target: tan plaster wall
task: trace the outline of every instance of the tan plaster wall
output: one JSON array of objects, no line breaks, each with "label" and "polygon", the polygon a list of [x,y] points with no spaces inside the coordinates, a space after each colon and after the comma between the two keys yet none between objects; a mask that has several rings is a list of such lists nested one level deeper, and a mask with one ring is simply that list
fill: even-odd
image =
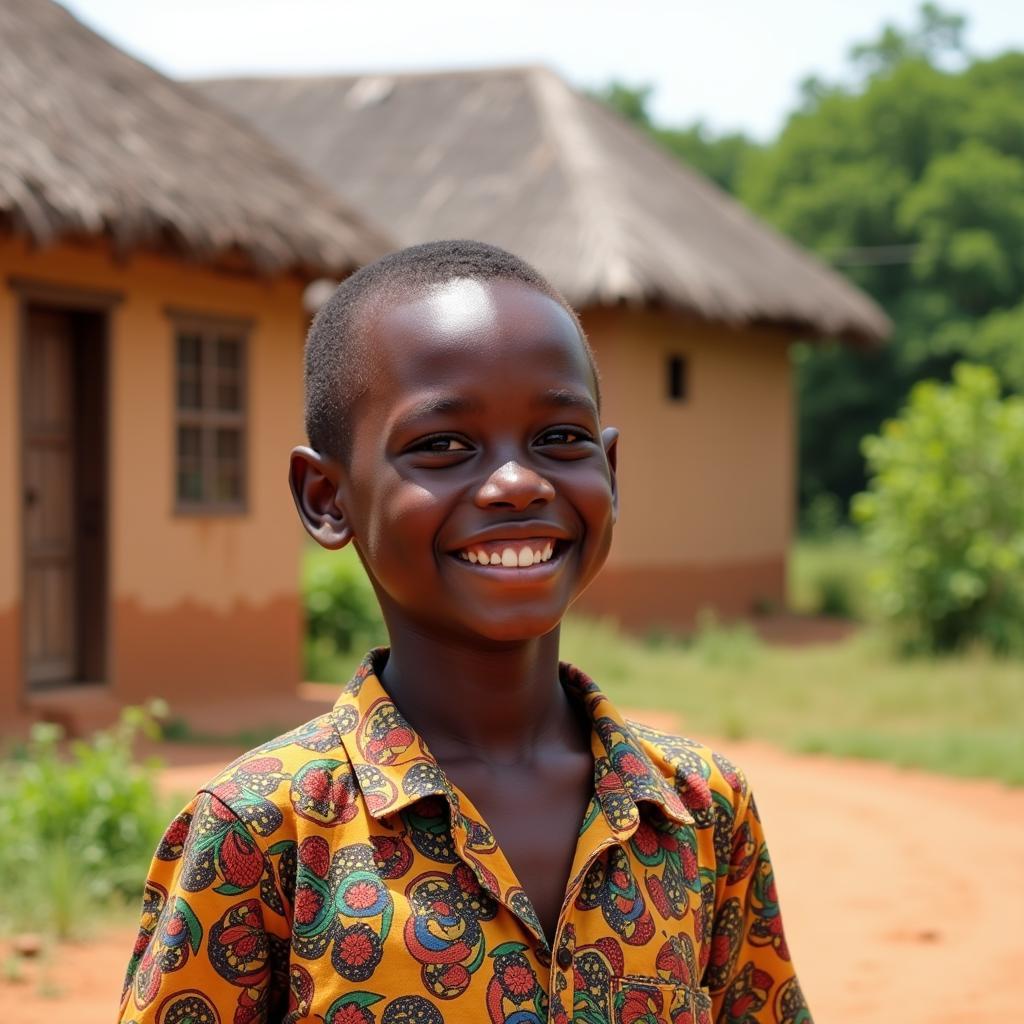
[{"label": "tan plaster wall", "polygon": [[[302,283],[292,278],[260,279],[211,271],[147,254],[115,261],[104,247],[63,245],[35,251],[9,241],[0,243],[0,487],[0,612],[17,605],[20,586],[21,512],[9,481],[18,479],[17,379],[18,297],[7,284],[12,277],[58,286],[119,292],[123,298],[110,312],[109,381],[109,457],[110,681],[119,695],[139,697],[157,690],[143,676],[172,653],[178,687],[196,696],[231,669],[258,691],[290,689],[299,680],[298,577],[302,533],[285,483],[290,445],[302,441]],[[248,348],[248,509],[244,515],[174,515],[173,329],[167,307],[251,320]],[[217,630],[182,632],[176,626],[204,618],[223,625],[234,656],[227,659]],[[0,660],[0,690],[9,689],[11,665]],[[145,627],[147,616],[161,628]]]},{"label": "tan plaster wall", "polygon": [[[9,717],[17,705],[17,690],[14,685],[20,665],[20,507],[18,496],[21,490],[17,423],[18,395],[16,308],[12,293],[0,282],[0,716]],[[5,264],[0,254],[0,268]]]},{"label": "tan plaster wall", "polygon": [[[635,588],[626,579],[662,580],[660,598],[680,610],[677,619],[686,620],[692,607],[715,606],[729,614],[764,599],[782,601],[784,586],[784,558],[792,534],[795,496],[795,423],[787,338],[776,332],[709,325],[666,312],[624,309],[588,310],[582,318],[602,373],[604,423],[620,428],[619,456],[620,516],[606,573],[589,599],[593,609],[608,607],[612,579],[623,583],[623,605],[635,602]],[[686,356],[688,397],[681,403],[670,402],[666,393],[666,360],[672,353]]]}]

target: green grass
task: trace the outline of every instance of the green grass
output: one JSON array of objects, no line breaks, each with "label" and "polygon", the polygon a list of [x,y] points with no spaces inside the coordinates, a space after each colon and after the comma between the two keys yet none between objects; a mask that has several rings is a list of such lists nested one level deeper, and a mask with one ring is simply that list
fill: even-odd
[{"label": "green grass", "polygon": [[871,612],[868,580],[871,564],[859,535],[854,530],[840,529],[826,538],[798,538],[791,548],[788,567],[788,606],[800,614],[824,614],[867,621]]},{"label": "green grass", "polygon": [[[764,739],[791,751],[866,758],[956,776],[990,778],[1024,786],[1024,665],[980,655],[934,660],[899,660],[868,631],[843,643],[802,648],[766,647],[747,626],[725,627],[707,623],[688,642],[661,636],[645,641],[624,634],[611,623],[571,618],[563,626],[562,657],[588,672],[620,707],[669,711],[680,716],[682,731],[699,738]],[[330,676],[335,682],[349,677],[362,652],[336,655]]]},{"label": "green grass", "polygon": [[867,634],[839,644],[807,648],[767,648],[752,641],[749,632],[710,627],[690,643],[645,644],[624,636],[608,624],[573,620],[565,623],[562,656],[577,663],[597,680],[619,706],[667,710],[679,714],[685,732],[696,736],[766,739],[790,750],[876,759],[952,775],[996,778],[1013,785],[1024,785],[1024,665],[980,656],[914,661],[896,660]]}]

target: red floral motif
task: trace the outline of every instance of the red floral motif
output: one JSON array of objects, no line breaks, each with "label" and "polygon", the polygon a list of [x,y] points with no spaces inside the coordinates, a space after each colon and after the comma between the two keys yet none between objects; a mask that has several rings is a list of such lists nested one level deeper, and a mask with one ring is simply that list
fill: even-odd
[{"label": "red floral motif", "polygon": [[617,1001],[617,1024],[654,1024],[662,1020],[663,998],[659,990],[649,987],[637,986],[620,995],[621,1002]]},{"label": "red floral motif", "polygon": [[672,907],[666,893],[662,882],[657,876],[651,875],[645,879],[645,887],[655,907],[663,918],[670,918],[674,916]]},{"label": "red floral motif", "polygon": [[302,793],[314,800],[322,800],[327,797],[331,786],[331,775],[324,767],[305,772],[299,787]]},{"label": "red floral motif", "polygon": [[302,885],[296,892],[295,898],[294,911],[296,921],[303,925],[311,923],[320,911],[323,904],[322,897],[314,890]]},{"label": "red floral motif", "polygon": [[369,962],[373,957],[375,952],[374,947],[368,936],[361,930],[352,929],[342,934],[338,941],[339,955],[346,963],[355,966],[361,966]]},{"label": "red floral motif", "polygon": [[692,849],[687,845],[683,845],[680,849],[680,857],[683,869],[684,876],[687,882],[691,882],[695,881],[698,875],[698,864],[696,856]]},{"label": "red floral motif", "polygon": [[188,836],[190,821],[179,815],[171,824],[164,835],[163,842],[166,848],[175,852],[179,852]]},{"label": "red floral motif", "polygon": [[309,836],[300,843],[298,854],[300,862],[319,878],[326,878],[330,863],[330,847],[326,840],[319,836]]},{"label": "red floral motif", "polygon": [[659,834],[646,822],[642,820],[632,840],[641,854],[647,857],[652,857],[657,853],[660,843]]},{"label": "red floral motif", "polygon": [[[264,863],[262,855],[246,834],[237,829],[232,829],[225,835],[221,849],[221,861],[223,866],[225,881],[243,890],[250,888],[260,880],[264,871]],[[213,806],[217,808],[217,803],[213,801]]]},{"label": "red floral motif", "polygon": [[724,966],[728,961],[731,954],[732,944],[730,935],[726,934],[715,936],[711,943],[710,962],[712,966],[719,967]]},{"label": "red floral motif", "polygon": [[367,1024],[368,1018],[367,1011],[356,1005],[347,1005],[340,1008],[332,1015],[330,1024]]},{"label": "red floral motif", "polygon": [[235,814],[230,808],[230,801],[241,794],[241,790],[236,782],[226,782],[216,787],[212,792],[216,799],[210,801],[210,809],[215,816],[224,821],[232,823],[238,819]]},{"label": "red floral motif", "polygon": [[514,963],[505,969],[502,975],[502,981],[509,992],[516,996],[524,997],[532,993],[535,986],[535,977],[528,967],[522,964]]},{"label": "red floral motif", "polygon": [[624,771],[633,777],[640,778],[648,774],[646,767],[636,754],[631,753],[627,753],[617,759],[616,766],[620,771]]},{"label": "red floral motif", "polygon": [[348,907],[357,910],[364,910],[374,905],[379,900],[379,889],[370,882],[361,882],[349,887],[345,893],[345,902]]}]

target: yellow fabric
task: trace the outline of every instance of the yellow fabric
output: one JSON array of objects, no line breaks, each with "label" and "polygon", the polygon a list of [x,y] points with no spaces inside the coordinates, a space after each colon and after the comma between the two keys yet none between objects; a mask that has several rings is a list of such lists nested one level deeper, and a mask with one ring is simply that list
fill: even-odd
[{"label": "yellow fabric", "polygon": [[466,795],[451,784],[376,678],[388,651],[369,654],[332,711],[241,757],[199,793],[169,827],[153,862],[145,890],[142,924],[128,972],[119,1021],[183,1024],[272,1022],[342,1024],[537,1024],[545,1021],[590,1024],[761,1024],[811,1024],[785,944],[769,860],[757,811],[743,775],[724,758],[700,744],[625,722],[592,681],[570,665],[561,666],[562,683],[593,721],[594,795],[582,826],[553,950],[495,839]]}]

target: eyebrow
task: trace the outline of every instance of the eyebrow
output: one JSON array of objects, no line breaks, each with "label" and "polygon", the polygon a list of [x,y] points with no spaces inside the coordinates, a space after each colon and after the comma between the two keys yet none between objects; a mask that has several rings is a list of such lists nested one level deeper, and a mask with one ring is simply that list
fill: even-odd
[{"label": "eyebrow", "polygon": [[578,408],[597,416],[597,409],[593,400],[588,396],[584,396],[568,389],[552,389],[538,396],[531,402],[531,406],[555,406],[565,408]]},{"label": "eyebrow", "polygon": [[483,404],[477,400],[456,396],[437,395],[425,399],[413,406],[402,415],[400,422],[406,424],[432,415],[483,411]]},{"label": "eyebrow", "polygon": [[[484,411],[484,404],[478,400],[455,395],[436,395],[427,398],[413,406],[401,416],[399,423],[403,428],[421,419],[434,415],[466,413],[479,413]],[[555,388],[536,396],[529,404],[533,407],[544,407],[577,408],[597,416],[596,405],[589,396],[583,396],[569,389]]]}]

